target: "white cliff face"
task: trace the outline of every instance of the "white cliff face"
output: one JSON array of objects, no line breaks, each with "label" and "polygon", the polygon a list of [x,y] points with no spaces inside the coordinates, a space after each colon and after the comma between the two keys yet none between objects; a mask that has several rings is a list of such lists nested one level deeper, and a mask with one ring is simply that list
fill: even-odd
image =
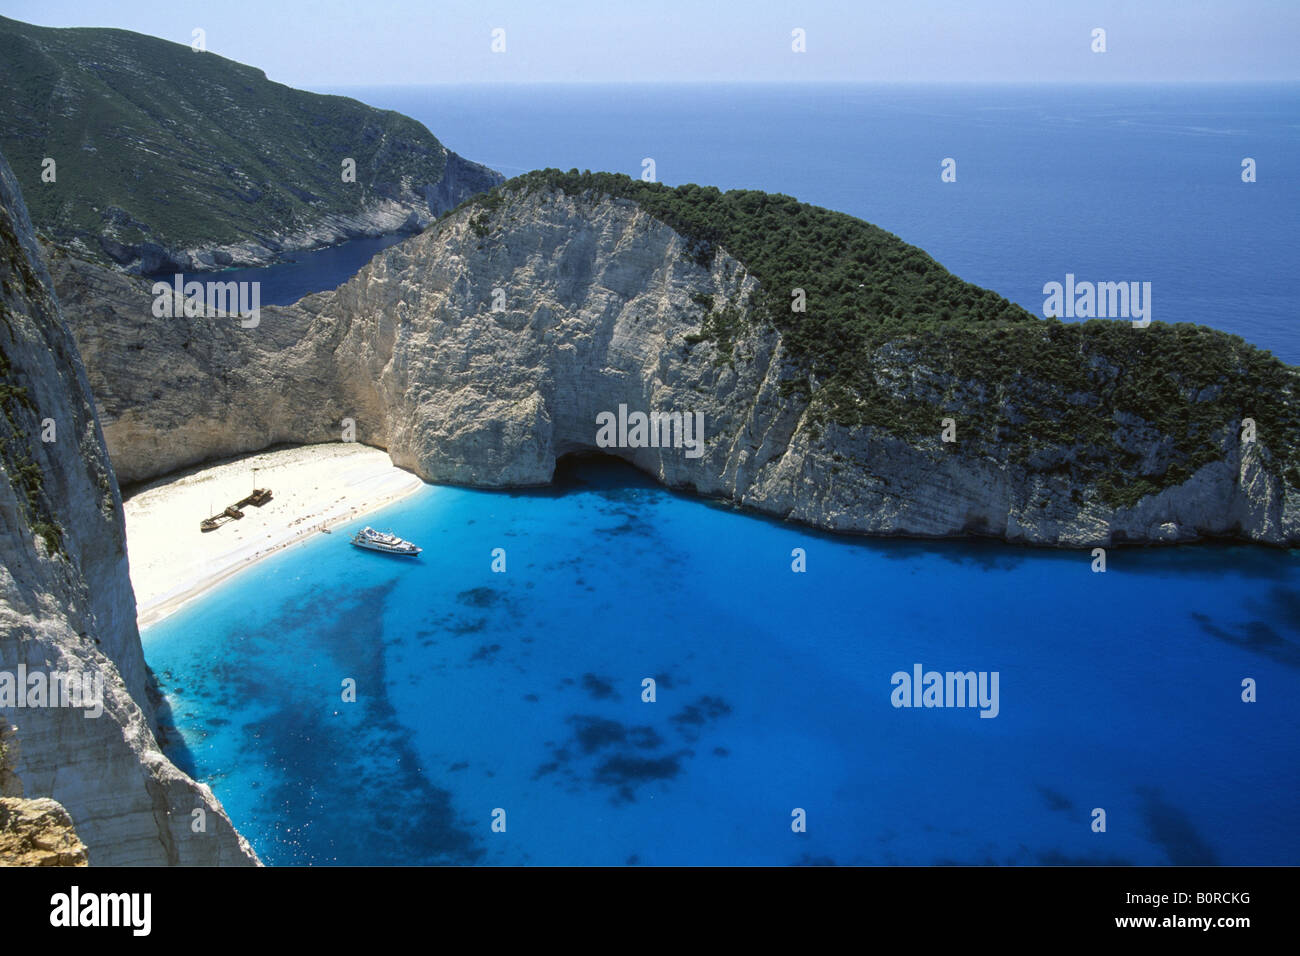
[{"label": "white cliff face", "polygon": [[[83,708],[0,706],[7,791],[57,800],[68,812],[95,865],[256,863],[256,856],[234,829],[211,791],[183,774],[162,754],[154,737],[146,691],[147,673],[135,623],[135,603],[129,582],[121,502],[76,346],[63,321],[11,171],[0,158],[0,344],[3,372],[0,467],[0,674],[74,672],[103,680],[103,713],[89,718]],[[191,824],[196,808],[206,816],[206,832],[194,833]]]},{"label": "white cliff face", "polygon": [[[520,225],[480,238],[468,216],[401,246],[395,255],[373,260],[362,280],[343,286],[323,311],[349,318],[340,354],[364,356],[364,373],[377,382],[377,403],[383,411],[383,442],[395,462],[431,480],[491,487],[548,483],[560,454],[597,448],[597,416],[627,407],[628,412],[703,413],[707,438],[731,434],[744,424],[752,398],[777,355],[775,341],[748,341],[751,356],[733,368],[715,365],[716,352],[707,345],[688,346],[685,336],[698,331],[704,309],[690,298],[706,292],[718,300],[746,304],[756,285],[737,261],[720,255],[708,270],[689,260],[687,241],[629,201],[586,203],[558,193],[530,197],[510,210]],[[700,458],[689,458],[686,448],[611,449],[668,484],[716,493],[731,452],[723,442],[710,440]]]},{"label": "white cliff face", "polygon": [[[375,257],[354,279],[332,292],[307,297],[290,308],[264,308],[256,330],[211,318],[151,319],[146,289],[56,253],[51,266],[89,372],[114,466],[123,481],[138,481],[213,457],[262,448],[271,443],[339,440],[346,418],[355,422],[357,440],[388,449],[393,461],[432,481],[494,487],[547,483],[564,453],[597,449],[597,416],[604,412],[703,413],[704,454],[691,458],[683,448],[607,448],[668,485],[728,499],[747,508],[837,531],[932,536],[980,533],[1028,543],[1069,546],[1187,540],[1220,533],[1277,544],[1300,541],[1300,496],[1270,471],[1266,444],[1241,446],[1225,431],[1222,460],[1204,467],[1186,482],[1121,509],[1105,504],[1096,489],[1059,472],[1035,470],[932,440],[908,442],[880,428],[816,424],[806,403],[781,394],[791,372],[779,333],[752,321],[741,323],[733,349],[721,354],[713,341],[692,341],[706,315],[703,296],[748,315],[757,284],[740,263],[720,250],[704,268],[694,260],[692,244],[631,201],[542,191],[511,194],[490,212],[473,205]],[[1155,435],[1142,450],[1160,455],[1163,439]],[[899,360],[884,348],[881,367]]]}]

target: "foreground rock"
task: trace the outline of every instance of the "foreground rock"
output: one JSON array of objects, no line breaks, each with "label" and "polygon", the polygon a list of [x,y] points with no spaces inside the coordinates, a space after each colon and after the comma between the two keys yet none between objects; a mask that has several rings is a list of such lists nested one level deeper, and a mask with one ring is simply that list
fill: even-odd
[{"label": "foreground rock", "polygon": [[[424,233],[380,253],[346,285],[288,307],[263,309],[257,329],[211,318],[153,319],[148,287],[53,250],[50,265],[90,375],[112,460],[122,481],[139,481],[210,458],[263,448],[272,443],[336,441],[353,422],[358,440],[386,449],[394,462],[431,481],[490,487],[546,484],[565,453],[606,449],[670,486],[722,498],[753,510],[840,532],[929,536],[984,534],[1019,542],[1064,546],[1181,541],[1219,534],[1275,544],[1300,543],[1300,481],[1285,479],[1276,434],[1241,443],[1238,420],[1225,419],[1214,435],[1214,459],[1179,481],[1119,504],[1102,483],[1071,467],[1083,450],[1069,437],[1039,441],[1031,451],[999,445],[997,436],[944,444],[937,412],[919,438],[882,424],[840,425],[812,400],[788,389],[797,372],[781,332],[752,318],[760,283],[722,247],[707,252],[630,200],[557,189],[514,189],[508,184],[494,201],[460,209]],[[883,394],[903,408],[926,408],[927,395],[985,394],[1002,384],[961,380],[943,371],[941,355],[904,344],[885,343],[870,358]],[[682,447],[598,448],[597,417],[622,407],[629,412],[702,413],[706,439],[698,458]],[[1141,469],[1168,459],[1178,441],[1097,395],[1051,397],[1091,405],[1136,464],[1118,477],[1140,489]],[[725,341],[699,334],[726,307],[742,318]],[[1107,357],[1081,352],[1073,361],[1106,374]],[[1030,381],[1026,395],[1060,392],[1052,380]]]},{"label": "foreground rock", "polygon": [[18,798],[0,798],[0,866],[88,866],[87,849],[77,835],[71,819],[66,810],[57,802],[48,798],[30,800]]},{"label": "foreground rock", "polygon": [[[26,797],[51,797],[65,807],[97,865],[156,864],[252,864],[258,862],[209,789],[178,770],[158,749],[147,692],[148,678],[135,621],[135,604],[129,581],[121,502],[76,346],[63,323],[12,173],[0,158],[0,448],[0,695],[0,725],[4,758],[0,774],[11,791],[18,780]],[[15,684],[22,674],[77,674],[88,682],[96,706],[50,706],[51,700],[28,696],[20,709],[13,695],[29,689]],[[205,832],[195,832],[192,823],[201,816]]]}]

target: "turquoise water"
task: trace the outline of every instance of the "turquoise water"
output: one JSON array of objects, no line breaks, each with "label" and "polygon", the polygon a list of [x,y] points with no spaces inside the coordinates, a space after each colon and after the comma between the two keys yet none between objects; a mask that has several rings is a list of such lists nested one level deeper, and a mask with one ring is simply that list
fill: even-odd
[{"label": "turquoise water", "polygon": [[[845,539],[748,516],[662,490],[621,464],[600,460],[566,464],[553,491],[506,494],[430,487],[365,522],[409,536],[427,549],[416,562],[351,549],[344,527],[276,555],[144,634],[145,653],[172,705],[170,754],[213,789],[267,863],[707,864],[1075,862],[1285,864],[1300,863],[1300,828],[1294,806],[1300,775],[1300,554],[1244,546],[1111,551],[1107,573],[1093,573],[1088,553],[1038,551],[989,543]],[[999,672],[999,715],[982,719],[974,708],[893,708],[891,674],[924,668]],[[1240,701],[1242,679],[1257,681],[1258,703]],[[806,549],[807,572],[791,572],[792,549]],[[1107,811],[1106,833],[1089,828],[1096,807]],[[494,548],[506,549],[506,572],[490,570]],[[356,702],[341,701],[343,679],[356,680]],[[807,832],[791,832],[794,809],[806,811]],[[656,701],[642,702],[642,680],[656,679]],[[496,809],[505,810],[505,833],[491,829]]]},{"label": "turquoise water", "polygon": [[[431,488],[372,519],[427,547],[417,563],[355,551],[340,528],[272,558],[145,634],[145,652],[174,708],[171,753],[214,787],[239,827],[269,863],[1046,863],[1073,862],[1298,864],[1300,853],[1295,797],[1300,785],[1300,554],[1224,545],[1111,552],[1106,574],[1092,574],[1090,556],[979,543],[840,540],[673,496],[619,465],[591,461],[565,471],[555,493],[511,494]],[[405,87],[346,92],[418,118],[460,154],[511,175],[544,165],[641,173],[642,158],[654,157],[660,181],[775,190],[868,219],[919,245],[954,272],[1041,313],[1043,283],[1065,278],[1152,281],[1153,319],[1207,323],[1300,362],[1290,264],[1300,258],[1300,89],[1294,86],[1068,87]],[[984,720],[974,708],[892,708],[892,674],[924,669],[999,673],[999,716]],[[341,284],[376,250],[361,242],[237,277],[263,280],[263,305]],[[939,182],[939,159],[958,159],[958,183]],[[1240,182],[1241,157],[1258,160],[1258,183]],[[792,548],[807,550],[807,573],[791,572]],[[491,551],[506,548],[507,572],[491,572]],[[1240,701],[1244,678],[1257,681],[1258,702]],[[357,680],[356,703],[339,699],[344,678]],[[645,677],[657,679],[655,703],[640,699]],[[1107,811],[1106,833],[1090,830],[1096,807]],[[794,809],[806,811],[807,832],[791,832]],[[505,809],[506,832],[491,830],[494,809]]]}]

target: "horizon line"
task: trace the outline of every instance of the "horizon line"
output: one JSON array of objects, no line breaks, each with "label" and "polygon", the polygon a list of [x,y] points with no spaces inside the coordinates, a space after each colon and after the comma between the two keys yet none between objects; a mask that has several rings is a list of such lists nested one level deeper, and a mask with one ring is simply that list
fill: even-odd
[{"label": "horizon line", "polygon": [[1236,78],[1208,79],[1082,79],[1034,80],[1010,79],[936,80],[829,79],[817,80],[682,79],[586,80],[435,80],[412,82],[326,83],[336,88],[413,87],[445,86],[450,87],[488,87],[585,86],[594,87],[617,86],[766,86],[770,87],[815,86],[1003,86],[1143,86],[1300,85],[1300,76],[1291,77],[1242,79]]}]

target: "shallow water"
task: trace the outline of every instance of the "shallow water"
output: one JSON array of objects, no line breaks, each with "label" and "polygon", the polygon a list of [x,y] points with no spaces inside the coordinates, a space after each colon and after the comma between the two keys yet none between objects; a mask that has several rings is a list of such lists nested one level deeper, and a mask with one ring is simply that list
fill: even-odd
[{"label": "shallow water", "polygon": [[[415,562],[351,549],[344,527],[269,558],[144,634],[145,653],[171,705],[173,759],[211,786],[268,864],[605,864],[976,863],[1297,864],[1300,854],[1294,799],[1300,774],[1300,553],[1236,545],[1111,551],[1107,573],[1092,573],[1089,553],[1032,550],[989,543],[835,538],[664,491],[620,463],[600,459],[565,465],[554,490],[513,494],[430,487],[365,522],[412,538],[427,549]],[[999,672],[999,714],[990,720],[971,708],[893,708],[891,674],[924,669]],[[1257,681],[1259,702],[1241,702],[1242,679]],[[807,572],[791,572],[793,548],[806,549]],[[1107,811],[1106,833],[1091,832],[1093,808]],[[506,572],[491,571],[493,548],[506,549]],[[356,702],[341,701],[344,679],[356,680]],[[791,832],[794,810],[806,811],[806,833]],[[655,679],[656,701],[642,702],[644,678]],[[505,833],[491,829],[496,809],[505,810]]]}]

